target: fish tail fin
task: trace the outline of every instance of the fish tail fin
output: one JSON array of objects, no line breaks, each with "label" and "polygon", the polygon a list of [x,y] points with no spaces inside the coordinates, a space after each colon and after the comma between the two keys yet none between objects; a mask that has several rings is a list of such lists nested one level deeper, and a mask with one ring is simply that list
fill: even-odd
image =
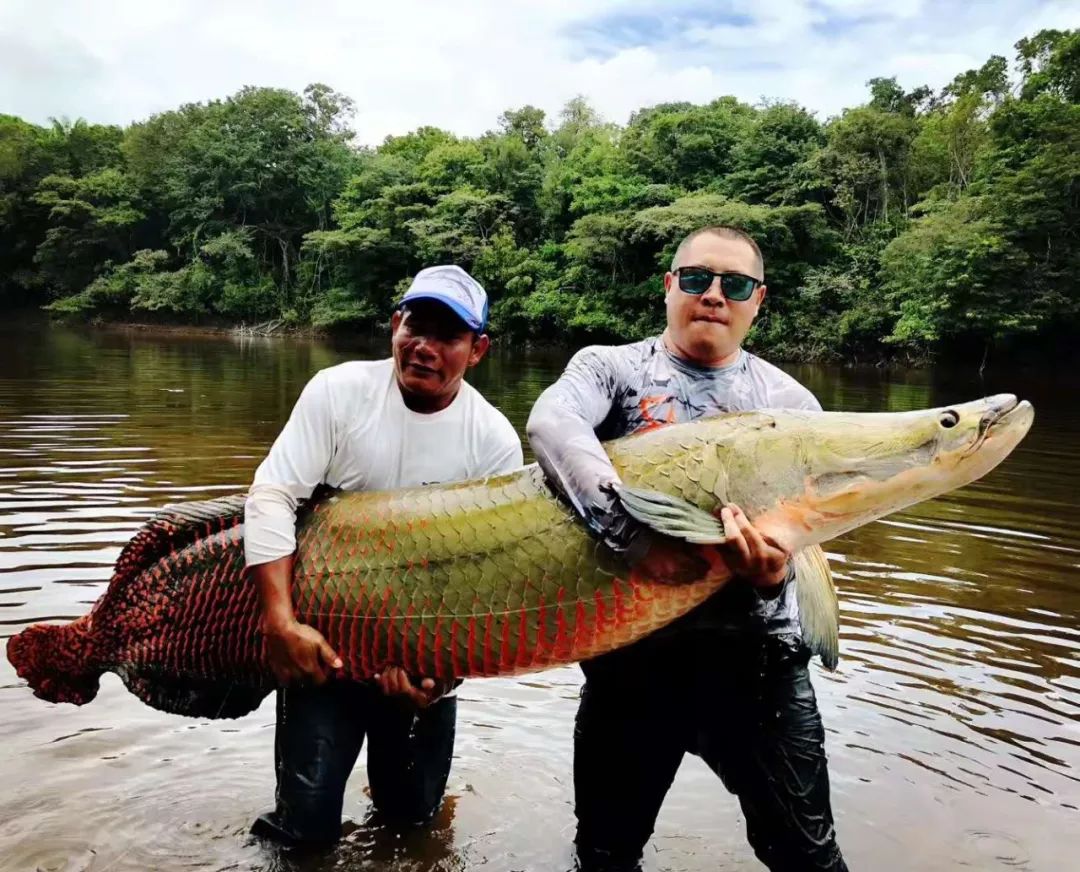
[{"label": "fish tail fin", "polygon": [[88,619],[85,617],[65,625],[35,624],[8,640],[7,656],[19,677],[27,681],[36,696],[49,702],[82,705],[92,700],[98,692],[100,678],[104,670],[97,665]]},{"label": "fish tail fin", "polygon": [[839,608],[835,589],[827,558],[820,546],[812,545],[798,551],[793,558],[796,576],[796,594],[803,639],[811,650],[820,656],[823,664],[829,671],[836,668],[839,656]]}]

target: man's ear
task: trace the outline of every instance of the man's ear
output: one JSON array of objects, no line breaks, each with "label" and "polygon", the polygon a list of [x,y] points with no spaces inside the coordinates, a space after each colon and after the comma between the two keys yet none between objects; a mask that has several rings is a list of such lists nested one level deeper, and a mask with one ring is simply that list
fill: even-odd
[{"label": "man's ear", "polygon": [[403,318],[403,313],[401,309],[397,309],[392,313],[391,324],[391,330],[392,334],[396,332]]},{"label": "man's ear", "polygon": [[475,337],[473,343],[468,363],[470,367],[475,366],[483,357],[490,345],[490,340],[488,334],[482,334]]},{"label": "man's ear", "polygon": [[758,287],[756,293],[757,297],[756,304],[756,308],[760,308],[767,295],[767,286],[763,284]]},{"label": "man's ear", "polygon": [[664,287],[665,295],[671,290],[672,285],[675,280],[675,275],[669,271],[665,274],[663,283]]}]

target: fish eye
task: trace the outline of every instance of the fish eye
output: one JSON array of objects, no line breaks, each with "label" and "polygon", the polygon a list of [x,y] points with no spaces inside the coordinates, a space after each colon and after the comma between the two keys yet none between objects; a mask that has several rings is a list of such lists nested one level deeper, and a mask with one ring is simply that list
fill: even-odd
[{"label": "fish eye", "polygon": [[947,410],[941,414],[939,421],[940,425],[945,429],[949,429],[956,426],[959,422],[959,414],[953,410]]}]

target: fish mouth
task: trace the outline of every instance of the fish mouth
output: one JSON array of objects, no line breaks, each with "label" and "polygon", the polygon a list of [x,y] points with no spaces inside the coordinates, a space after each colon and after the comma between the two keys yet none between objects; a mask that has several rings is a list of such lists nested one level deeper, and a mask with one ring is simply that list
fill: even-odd
[{"label": "fish mouth", "polygon": [[972,454],[979,450],[985,442],[992,430],[1011,423],[1016,420],[1030,415],[1032,408],[1031,404],[1026,401],[1019,401],[1015,395],[1009,394],[1000,394],[987,399],[988,408],[979,421],[977,436],[969,449],[965,452],[965,456]]}]

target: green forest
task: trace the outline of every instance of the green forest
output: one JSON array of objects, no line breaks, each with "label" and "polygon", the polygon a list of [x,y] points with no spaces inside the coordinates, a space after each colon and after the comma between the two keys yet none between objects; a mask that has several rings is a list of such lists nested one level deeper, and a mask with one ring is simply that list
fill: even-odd
[{"label": "green forest", "polygon": [[769,298],[750,340],[752,347],[785,359],[857,361],[987,353],[993,346],[1072,349],[1080,317],[1080,31],[1045,30],[1018,42],[1014,59],[994,56],[941,89],[904,90],[893,77],[870,80],[865,103],[826,120],[789,101],[749,105],[727,95],[705,105],[670,103],[640,109],[622,126],[603,120],[582,97],[568,102],[556,119],[531,106],[505,111],[492,131],[471,139],[427,126],[367,148],[355,144],[352,100],[322,84],[310,85],[302,93],[252,86],[224,99],[185,105],[123,128],[60,119],[45,127],[0,114],[0,307],[43,308],[59,319],[352,330],[382,326],[411,276],[422,266],[454,261],[472,272],[490,292],[495,337],[571,343],[639,339],[662,326],[661,280],[675,245],[683,234],[705,224],[736,224],[757,238],[765,255]]}]

